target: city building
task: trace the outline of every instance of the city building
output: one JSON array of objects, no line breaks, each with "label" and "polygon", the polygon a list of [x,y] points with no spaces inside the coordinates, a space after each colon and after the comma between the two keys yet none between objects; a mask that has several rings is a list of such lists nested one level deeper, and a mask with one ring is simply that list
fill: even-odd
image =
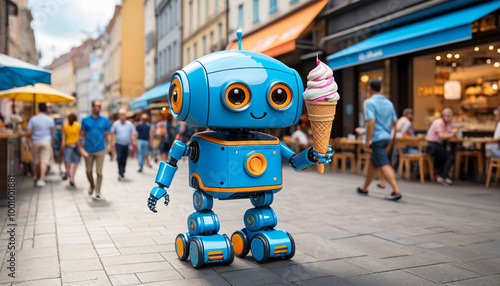
[{"label": "city building", "polygon": [[144,17],[145,21],[144,26],[144,34],[145,36],[144,41],[145,45],[144,68],[144,89],[146,90],[150,89],[155,86],[155,68],[156,46],[156,28],[155,5],[155,0],[144,0]]},{"label": "city building", "polygon": [[107,108],[111,115],[117,113],[120,108],[128,108],[128,104],[130,100],[139,96],[143,93],[144,89],[144,0],[124,0],[120,6],[116,6],[114,14],[108,25],[106,32],[108,33],[109,40],[104,52],[104,79],[105,85],[104,96],[109,105]]},{"label": "city building", "polygon": [[499,81],[500,73],[500,1],[475,1],[471,0],[451,1],[417,1],[413,0],[399,1],[345,1],[330,1],[323,16],[326,22],[327,34],[320,39],[320,47],[326,53],[327,63],[333,70],[341,96],[340,106],[335,121],[339,133],[344,136],[355,131],[355,127],[364,126],[362,106],[368,81],[373,78],[381,78],[383,82],[383,93],[394,102],[398,115],[404,108],[411,107],[414,111],[414,128],[417,133],[425,133],[429,125],[440,113],[446,107],[452,108],[456,116],[454,123],[463,126],[463,132],[470,135],[492,135],[495,125],[492,115],[492,110],[500,105]]},{"label": "city building", "polygon": [[228,9],[227,3],[232,1],[214,0],[192,0],[190,1],[183,1],[183,63],[184,66],[200,57],[210,53],[225,49],[227,45],[227,25]]},{"label": "city building", "polygon": [[91,76],[90,59],[90,55],[94,47],[94,39],[89,39],[84,43],[84,47],[80,49],[78,54],[73,57],[75,73],[75,87],[76,93],[75,93],[77,104],[77,115],[81,118],[91,113],[90,104],[90,94]]},{"label": "city building", "polygon": [[91,102],[94,100],[104,100],[104,69],[103,58],[104,48],[107,43],[105,34],[101,34],[94,42],[93,48],[89,55],[90,63],[90,76],[89,97],[87,101],[81,105],[79,105],[81,117],[90,114],[91,110]]},{"label": "city building", "polygon": [[182,36],[182,3],[185,3],[189,1],[173,0],[163,0],[159,1],[156,1],[156,31],[157,35],[156,52],[156,84],[161,84],[169,81],[173,73],[177,70],[183,67],[183,62],[181,62],[182,48],[183,39]]}]

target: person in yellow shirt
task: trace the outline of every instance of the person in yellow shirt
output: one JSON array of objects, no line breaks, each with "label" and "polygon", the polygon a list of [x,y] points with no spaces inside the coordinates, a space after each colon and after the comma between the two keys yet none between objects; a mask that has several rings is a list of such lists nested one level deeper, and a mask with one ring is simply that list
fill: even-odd
[{"label": "person in yellow shirt", "polygon": [[68,120],[63,124],[62,141],[62,146],[64,149],[64,158],[66,170],[69,178],[69,182],[71,186],[75,186],[74,179],[75,173],[81,158],[79,142],[80,133],[81,127],[77,120],[76,114],[72,113],[68,116]]}]

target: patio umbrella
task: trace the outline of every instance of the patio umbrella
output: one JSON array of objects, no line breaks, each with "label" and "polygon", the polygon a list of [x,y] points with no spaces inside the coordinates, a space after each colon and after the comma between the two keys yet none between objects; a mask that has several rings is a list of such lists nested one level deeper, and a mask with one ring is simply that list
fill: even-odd
[{"label": "patio umbrella", "polygon": [[0,98],[10,99],[16,101],[21,101],[37,103],[62,103],[71,102],[76,99],[72,96],[68,95],[55,89],[48,85],[39,83],[38,84],[30,85],[11,89],[0,92]]},{"label": "patio umbrella", "polygon": [[25,62],[15,58],[13,58],[3,54],[0,54],[0,90],[5,90],[17,87],[29,85],[41,82],[42,83],[51,84],[51,72],[39,67]]}]

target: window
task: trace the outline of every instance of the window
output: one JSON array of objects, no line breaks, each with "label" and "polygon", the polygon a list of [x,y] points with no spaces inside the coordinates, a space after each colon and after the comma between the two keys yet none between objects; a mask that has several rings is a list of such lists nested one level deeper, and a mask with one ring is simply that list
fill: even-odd
[{"label": "window", "polygon": [[160,51],[159,55],[158,66],[158,74],[161,74],[163,71],[163,65],[162,67],[163,60],[163,55],[161,51]]},{"label": "window", "polygon": [[194,60],[196,60],[198,58],[197,53],[197,43],[194,43],[194,50],[193,48],[194,52]]},{"label": "window", "polygon": [[197,24],[198,29],[201,25],[201,1],[199,0],[197,2],[197,19],[198,17]]},{"label": "window", "polygon": [[187,51],[187,62],[190,63],[191,62],[190,55],[190,49],[188,46]]},{"label": "window", "polygon": [[270,9],[269,14],[271,14],[277,12],[277,0],[270,0]]},{"label": "window", "polygon": [[223,40],[222,27],[222,23],[220,22],[218,26],[219,34],[219,44],[222,44]]},{"label": "window", "polygon": [[167,49],[165,49],[167,48],[163,49],[163,69],[162,76],[164,76],[164,75],[167,71],[168,64]]},{"label": "window", "polygon": [[217,14],[219,10],[219,1],[217,0],[215,0],[215,9],[214,14]]},{"label": "window", "polygon": [[189,25],[189,34],[193,33],[192,32],[193,24],[193,3],[194,2],[190,1],[189,6],[189,18],[190,16],[189,22],[190,20]]},{"label": "window", "polygon": [[208,21],[209,15],[209,6],[210,8],[209,4],[209,0],[206,0],[205,11],[205,21]]},{"label": "window", "polygon": [[172,53],[171,48],[172,47],[168,46],[168,54],[167,52],[168,56],[167,69],[168,73],[172,68]]},{"label": "window", "polygon": [[175,0],[173,6],[173,11],[174,25],[177,25],[178,24],[177,19],[178,15],[177,17],[177,10],[178,12],[177,8],[178,2],[179,1]]},{"label": "window", "polygon": [[255,23],[259,22],[259,0],[254,0],[253,3],[253,22]]},{"label": "window", "polygon": [[177,62],[176,64],[177,58],[177,43],[175,40],[173,43],[173,69],[176,69],[177,67]]},{"label": "window", "polygon": [[213,43],[214,37],[214,33],[212,30],[210,33],[210,43],[209,41],[210,46],[212,46],[215,44]]},{"label": "window", "polygon": [[297,0],[290,0],[289,4],[290,3],[291,4],[299,1]]},{"label": "window", "polygon": [[239,28],[243,28],[243,5],[239,5],[238,8],[238,26]]},{"label": "window", "polygon": [[170,31],[173,27],[173,20],[172,5],[170,4],[168,8],[168,12],[169,26],[168,30]]},{"label": "window", "polygon": [[207,49],[206,36],[203,36],[203,55],[206,55],[207,53]]}]

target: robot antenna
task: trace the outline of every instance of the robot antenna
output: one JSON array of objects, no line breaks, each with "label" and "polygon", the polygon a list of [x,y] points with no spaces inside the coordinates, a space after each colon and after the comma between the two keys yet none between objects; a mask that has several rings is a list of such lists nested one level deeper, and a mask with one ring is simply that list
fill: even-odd
[{"label": "robot antenna", "polygon": [[242,34],[242,30],[243,29],[239,28],[236,30],[236,34],[238,38],[238,50],[241,50],[241,44]]}]

